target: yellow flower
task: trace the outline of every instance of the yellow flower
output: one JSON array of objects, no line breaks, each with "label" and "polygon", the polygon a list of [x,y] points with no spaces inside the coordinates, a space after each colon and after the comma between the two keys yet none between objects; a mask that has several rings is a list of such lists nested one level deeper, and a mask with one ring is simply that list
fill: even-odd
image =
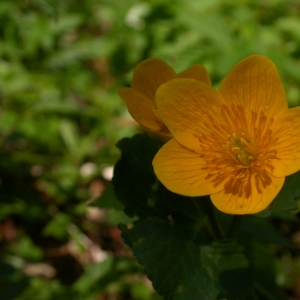
[{"label": "yellow flower", "polygon": [[192,78],[203,82],[211,86],[211,80],[205,68],[201,65],[195,65],[184,71],[178,74],[167,64],[160,59],[150,58],[140,63],[135,69],[131,84],[131,88],[121,88],[119,91],[119,95],[125,102],[131,115],[141,126],[145,130],[158,133],[162,136],[171,137],[170,131],[169,131],[160,118],[157,113],[155,98],[156,91],[161,85],[175,78]]},{"label": "yellow flower", "polygon": [[156,175],[167,188],[176,193],[188,196],[197,196],[210,195],[213,204],[221,211],[232,214],[247,214],[260,212],[268,206],[282,188],[286,176],[300,170],[300,107],[289,109],[284,89],[275,65],[265,56],[252,55],[243,60],[233,68],[222,83],[218,91],[198,81],[190,79],[174,79],[163,85],[157,90],[156,99],[159,115],[174,137],[161,148],[154,159],[153,164]]}]

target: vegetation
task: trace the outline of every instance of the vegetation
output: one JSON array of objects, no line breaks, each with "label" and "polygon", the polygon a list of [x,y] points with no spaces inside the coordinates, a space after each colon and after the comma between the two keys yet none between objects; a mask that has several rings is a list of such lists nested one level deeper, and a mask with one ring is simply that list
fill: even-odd
[{"label": "vegetation", "polygon": [[[143,203],[136,197],[128,204],[128,198],[116,199],[111,186],[112,167],[123,154],[118,164],[119,174],[128,174],[125,185],[135,187],[140,179],[128,171],[137,171],[126,160],[140,144],[148,148],[151,157],[135,157],[143,170],[147,170],[158,145],[144,135],[139,135],[115,144],[122,138],[132,136],[140,131],[117,93],[120,87],[129,86],[134,67],[145,58],[157,57],[166,61],[177,73],[196,63],[204,64],[209,73],[215,88],[238,60],[255,53],[268,56],[276,65],[282,78],[291,108],[300,105],[300,16],[298,0],[273,0],[268,1],[250,0],[173,1],[65,0],[1,0],[0,5],[0,130],[0,300],[49,300],[53,299],[92,300],[158,300],[162,298],[152,287],[144,272],[145,265],[152,280],[156,275],[156,270],[149,268],[160,258],[142,255],[150,244],[136,243],[142,231],[149,230],[148,243],[153,243],[158,238],[153,228],[170,236],[167,253],[177,249],[166,262],[166,266],[172,265],[181,248],[196,255],[194,245],[186,241],[183,229],[175,232],[165,221],[154,222],[151,218],[159,216],[167,217],[166,207],[170,208],[171,203],[162,203],[159,208]],[[299,177],[298,173],[288,179],[283,191],[271,209],[243,221],[242,228],[248,228],[248,234],[261,239],[248,245],[246,240],[242,247],[231,240],[224,246],[215,244],[200,253],[208,262],[205,268],[212,269],[211,252],[236,263],[236,269],[245,267],[251,254],[258,286],[255,299],[285,299],[285,294],[300,300],[299,283]],[[162,273],[153,283],[158,291],[167,299],[172,299],[172,282],[159,286],[166,274]],[[183,274],[180,280],[188,281],[190,274],[183,271],[186,266],[192,267],[194,262],[187,259],[179,269]],[[196,213],[192,202],[182,210],[187,214]],[[130,249],[122,241],[120,227],[123,232],[123,239],[133,250],[141,265],[137,263]],[[233,282],[224,285],[239,299],[240,295],[231,290]],[[246,252],[245,256],[231,256],[232,249],[238,253]],[[132,224],[138,217],[139,225],[130,230]],[[226,228],[230,220],[225,218],[221,220]],[[245,275],[239,284],[247,284]],[[179,299],[191,300],[188,294]],[[113,179],[118,186],[119,176]],[[220,265],[221,270],[227,270],[225,265]],[[241,274],[230,274],[237,279]],[[158,250],[165,255],[166,248]],[[217,294],[212,286],[211,295]]]}]

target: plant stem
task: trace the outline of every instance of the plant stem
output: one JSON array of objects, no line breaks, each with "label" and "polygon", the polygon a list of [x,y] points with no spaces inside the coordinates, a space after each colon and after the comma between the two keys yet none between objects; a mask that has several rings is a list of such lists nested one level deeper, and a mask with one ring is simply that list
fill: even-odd
[{"label": "plant stem", "polygon": [[216,216],[214,212],[214,207],[209,197],[206,197],[208,198],[203,201],[205,201],[205,205],[202,206],[204,207],[207,215],[215,237],[217,239],[222,239],[223,237],[223,235],[219,225],[217,221]]},{"label": "plant stem", "polygon": [[242,216],[240,215],[234,215],[234,216],[229,229],[226,236],[228,238],[233,238],[236,234],[237,232],[242,219]]}]

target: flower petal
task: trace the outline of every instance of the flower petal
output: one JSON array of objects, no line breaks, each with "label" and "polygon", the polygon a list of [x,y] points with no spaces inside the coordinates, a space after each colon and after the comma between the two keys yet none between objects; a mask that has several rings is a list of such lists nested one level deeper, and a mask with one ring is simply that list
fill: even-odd
[{"label": "flower petal", "polygon": [[225,213],[232,214],[250,214],[257,213],[265,209],[272,201],[276,196],[282,187],[285,179],[284,177],[274,177],[270,175],[271,183],[264,188],[261,185],[258,192],[257,183],[254,176],[250,176],[250,180],[236,180],[235,184],[224,190],[220,192],[213,194],[210,196],[213,203],[219,210]]},{"label": "flower petal", "polygon": [[179,78],[170,81],[161,86],[158,90],[156,96],[156,100],[159,116],[171,132],[174,138],[180,143],[186,147],[193,150],[200,150],[199,135],[209,133],[209,131],[205,125],[205,123],[212,123],[208,118],[216,113],[219,119],[220,113],[220,105],[224,104],[224,100],[220,94],[212,88],[202,82],[192,79]]},{"label": "flower petal", "polygon": [[[292,109],[287,110],[276,116],[274,122],[271,127],[271,129],[273,132],[273,138],[279,140],[275,143],[272,148],[276,153],[277,160],[283,165],[284,176],[292,174],[300,170],[300,106]],[[274,165],[276,162],[274,159]]]},{"label": "flower petal", "polygon": [[212,86],[211,80],[209,75],[207,71],[203,65],[198,64],[192,66],[186,70],[177,74],[177,78],[191,78],[202,82],[210,86]]},{"label": "flower petal", "polygon": [[156,140],[165,143],[168,141],[172,138],[171,134],[165,126],[161,131],[155,131],[149,130],[145,128],[144,129],[149,136],[154,140]]},{"label": "flower petal", "polygon": [[288,108],[288,103],[284,89],[276,67],[273,62],[266,57],[257,55],[253,55],[244,59],[235,66],[229,73],[220,86],[219,91],[223,96],[227,102],[243,106],[248,120],[251,116],[251,109],[255,112],[263,111],[267,115],[273,116],[278,113]]},{"label": "flower petal", "polygon": [[154,101],[156,92],[159,86],[168,81],[172,79],[176,78],[176,74],[174,70],[167,64],[163,61],[159,59],[155,58],[151,58],[142,62],[136,66],[132,80],[131,87],[132,88],[140,92],[153,101]]},{"label": "flower petal", "polygon": [[200,196],[218,192],[218,191],[224,187],[220,186],[215,187],[214,183],[210,179],[206,179],[209,171],[205,168],[206,162],[200,155],[181,146],[175,139],[172,139],[164,145],[157,153],[153,161],[154,171],[159,179],[170,191],[187,196]]},{"label": "flower petal", "polygon": [[141,126],[154,131],[158,131],[163,129],[164,125],[154,112],[155,106],[154,102],[139,92],[131,88],[121,88],[119,91],[119,95],[125,102],[127,106],[128,110],[131,115]]}]

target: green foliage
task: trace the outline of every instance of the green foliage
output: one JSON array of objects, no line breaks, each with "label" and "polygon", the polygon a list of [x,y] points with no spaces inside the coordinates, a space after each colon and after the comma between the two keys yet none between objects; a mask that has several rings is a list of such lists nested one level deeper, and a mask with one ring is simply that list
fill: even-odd
[{"label": "green foliage", "polygon": [[1,260],[0,263],[0,290],[1,298],[4,300],[8,300],[13,299],[17,296],[26,288],[27,284],[28,284],[27,279],[22,273],[11,265]]},{"label": "green foliage", "polygon": [[[139,271],[139,267],[137,265],[133,265],[130,261],[122,259],[115,259],[112,257],[108,257],[104,262],[98,263],[96,269],[94,265],[87,266],[85,274],[75,283],[73,288],[75,293],[81,295],[82,298],[87,299],[92,296],[96,297],[98,295],[110,284],[119,280],[124,277],[130,272],[135,272]],[[123,286],[116,286],[112,288],[117,292],[118,290],[122,290]],[[79,296],[77,299],[81,299]]]},{"label": "green foliage", "polygon": [[[116,142],[139,131],[117,94],[118,87],[130,85],[133,68],[141,61],[149,57],[160,57],[179,72],[195,63],[203,63],[211,75],[214,86],[218,86],[223,77],[236,62],[247,55],[255,53],[267,55],[275,62],[284,81],[290,106],[300,105],[299,50],[300,46],[298,2],[281,0],[265,2],[249,0],[239,1],[217,0],[212,1],[180,0],[169,2],[158,0],[141,1],[95,0],[78,1],[40,0],[1,0],[0,5],[0,256],[0,298],[5,300],[50,299],[93,300],[101,298],[111,299],[154,300],[163,299],[154,292],[139,267],[123,245],[116,225],[121,222],[124,238],[144,268],[156,289],[167,299],[206,299],[223,298],[284,299],[280,291],[288,289],[293,293],[294,280],[276,285],[279,264],[286,277],[295,278],[299,273],[298,255],[291,243],[298,231],[299,173],[289,176],[282,190],[269,208],[257,216],[244,218],[235,230],[236,223],[231,216],[225,216],[211,208],[209,197],[189,198],[170,193],[159,183],[153,173],[151,161],[161,144],[153,141],[146,135],[139,135]],[[115,196],[104,171],[118,160],[120,149],[121,157],[114,168],[113,187]],[[286,267],[282,252],[290,255],[292,263]]]},{"label": "green foliage", "polygon": [[[118,145],[122,152],[121,158],[116,165],[112,183],[117,197],[124,206],[124,211],[131,216],[135,216],[140,219],[134,222],[133,227],[120,226],[125,242],[129,245],[138,261],[142,265],[157,291],[166,299],[186,300],[191,299],[245,299],[251,297],[263,297],[263,299],[286,299],[275,283],[275,259],[268,261],[268,265],[258,263],[271,255],[266,245],[275,244],[287,249],[296,249],[291,243],[279,234],[271,224],[269,219],[258,216],[235,217],[218,212],[211,204],[208,197],[189,198],[173,194],[158,183],[153,173],[152,160],[156,152],[157,143],[144,134],[121,140]],[[289,202],[283,202],[279,193],[275,203],[282,201],[282,206],[277,208],[284,211],[288,214],[291,207]],[[298,177],[298,173],[287,180],[287,188],[291,189]],[[298,192],[296,188],[287,195],[293,201]],[[268,275],[268,280],[263,284],[263,277]],[[236,240],[231,239],[234,231],[236,235]],[[223,229],[218,228],[218,222]],[[138,182],[133,180],[139,178]]]},{"label": "green foliage", "polygon": [[276,210],[287,210],[291,211],[296,210],[298,209],[298,205],[297,201],[300,197],[300,188],[299,184],[300,180],[300,172],[298,172],[292,175],[291,175],[286,178],[285,183],[283,187],[277,196],[275,200],[271,203],[270,208],[271,211]]},{"label": "green foliage", "polygon": [[[122,150],[122,158],[115,166],[115,170],[113,179],[114,191],[117,198],[121,201],[124,206],[124,210],[128,215],[132,217],[136,215],[143,217],[149,215],[155,215],[155,210],[151,195],[151,187],[155,185],[156,179],[151,164],[153,157],[159,148],[158,145],[151,143],[151,139],[146,135],[139,135],[132,138],[133,139],[125,138],[118,143],[118,147]],[[136,178],[140,178],[137,182]]]},{"label": "green foliage", "polygon": [[[199,219],[204,215],[204,211],[197,204],[198,200],[181,196],[170,192],[158,181],[154,174],[152,163],[153,158],[162,143],[154,141],[146,134],[140,134],[132,137],[123,139],[117,144],[122,153],[121,159],[116,163],[115,167],[114,176],[112,182],[117,199],[122,203],[125,213],[131,217],[135,216],[142,218],[154,216],[167,216],[170,210],[174,210],[174,213],[179,212],[184,215],[189,216],[195,219]],[[139,178],[138,182],[135,178]]]},{"label": "green foliage", "polygon": [[71,218],[68,214],[60,213],[58,214],[57,214],[53,220],[51,220],[43,230],[43,234],[46,236],[51,236],[57,239],[65,239],[68,233],[67,230],[66,230],[71,223]]},{"label": "green foliage", "polygon": [[19,238],[19,239],[16,243],[11,245],[9,249],[12,253],[16,255],[24,258],[30,261],[38,261],[42,259],[43,257],[43,252],[41,248],[35,245],[31,239],[27,236],[24,236]]},{"label": "green foliage", "polygon": [[113,225],[111,226],[116,226],[121,223],[125,224],[129,224],[133,222],[135,218],[131,218],[127,216],[123,210],[123,207],[114,194],[112,185],[109,185],[105,190],[101,197],[96,200],[96,201],[92,203],[93,206],[98,207],[102,209],[107,209],[109,210],[109,214],[107,220],[108,224]]},{"label": "green foliage", "polygon": [[134,228],[130,230],[123,228],[123,237],[132,249],[139,262],[143,265],[156,290],[167,299],[215,299],[218,293],[218,289],[209,272],[211,266],[204,267],[201,258],[201,250],[193,243],[187,239],[184,231],[180,228],[172,226],[167,220],[144,220],[135,224]]}]

